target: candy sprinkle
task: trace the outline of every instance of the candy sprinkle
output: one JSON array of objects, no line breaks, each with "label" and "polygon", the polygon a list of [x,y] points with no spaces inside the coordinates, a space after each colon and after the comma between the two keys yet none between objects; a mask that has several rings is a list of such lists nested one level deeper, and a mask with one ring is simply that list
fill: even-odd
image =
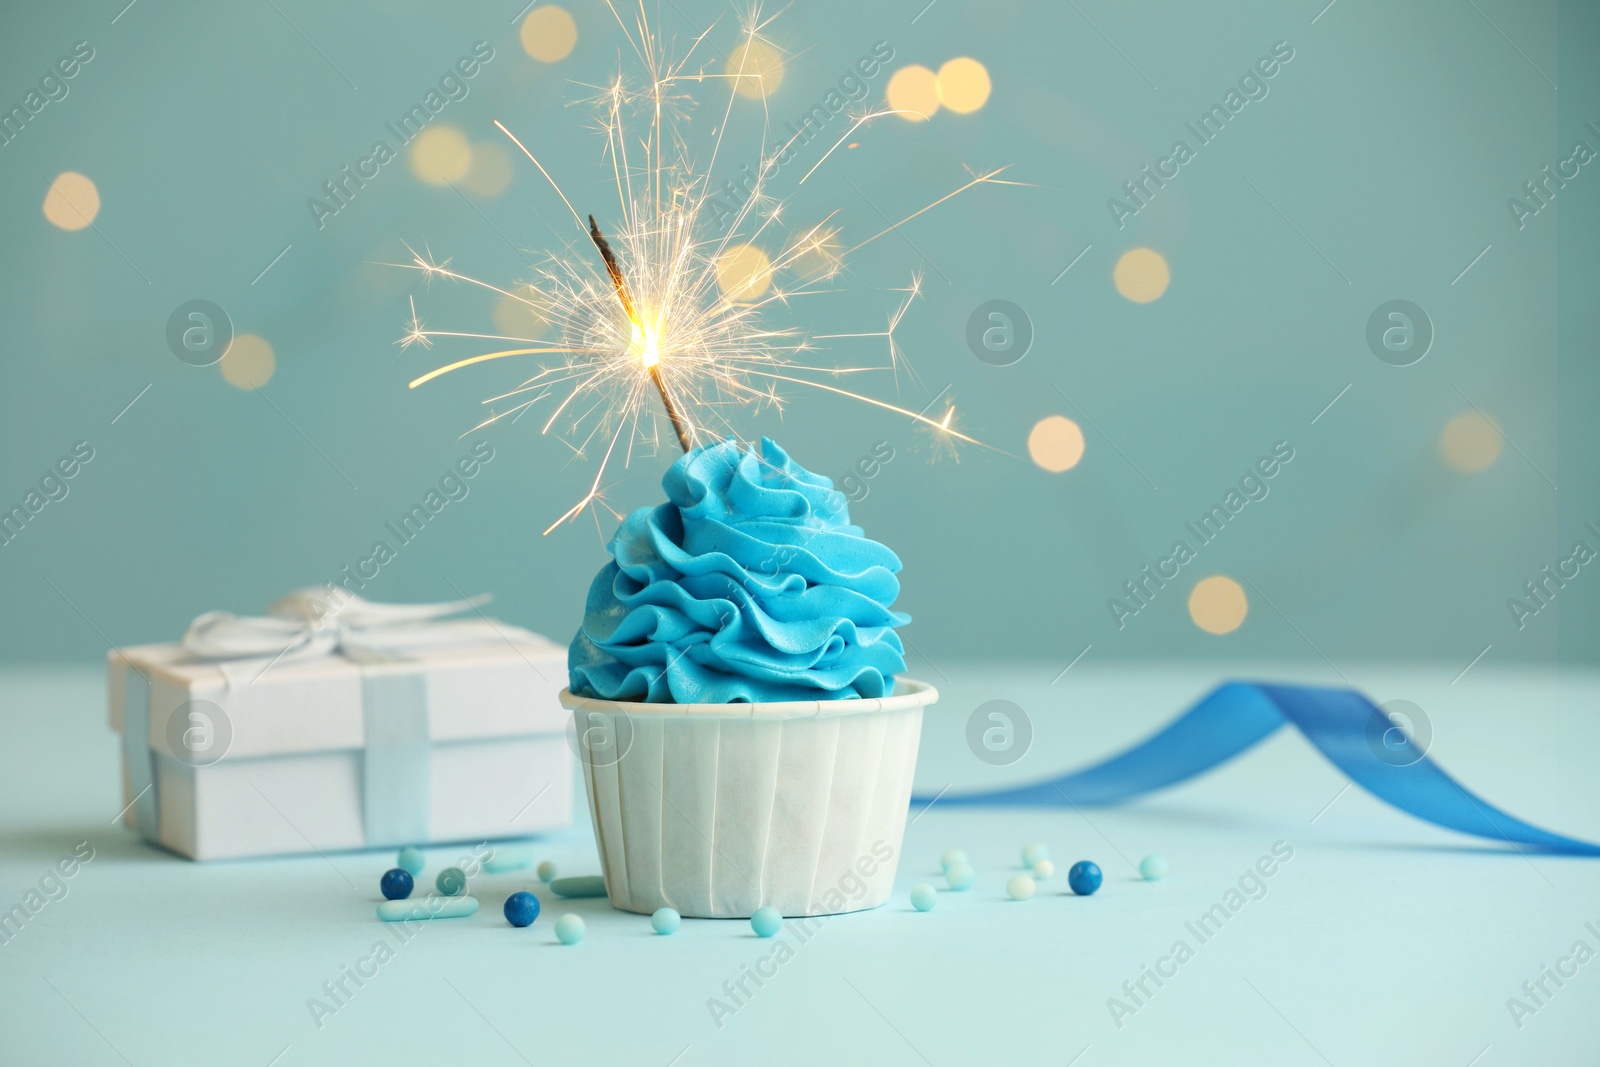
[{"label": "candy sprinkle", "polygon": [[1100,888],[1103,878],[1100,868],[1091,861],[1084,860],[1074,864],[1068,874],[1069,885],[1073,892],[1079,895],[1091,895]]},{"label": "candy sprinkle", "polygon": [[606,895],[606,888],[603,876],[593,875],[556,879],[550,883],[551,892],[566,898],[580,898],[597,897]]},{"label": "candy sprinkle", "polygon": [[946,879],[950,889],[958,892],[968,890],[975,881],[975,872],[969,864],[961,863],[953,866],[946,871]]},{"label": "candy sprinkle", "polygon": [[397,867],[386,872],[380,880],[380,889],[384,897],[388,900],[400,900],[408,898],[412,893],[414,886],[413,876],[405,869]]},{"label": "candy sprinkle", "polygon": [[529,892],[521,891],[509,895],[503,906],[503,913],[507,921],[514,927],[523,928],[532,924],[538,918],[541,908],[538,898]]},{"label": "candy sprinkle", "polygon": [[769,938],[775,935],[782,927],[782,914],[775,908],[768,905],[757,909],[751,916],[750,923],[753,931],[761,938]]},{"label": "candy sprinkle", "polygon": [[560,916],[557,920],[554,927],[555,936],[561,944],[570,946],[579,943],[585,935],[585,923],[581,917],[572,913],[567,913]]},{"label": "candy sprinkle", "polygon": [[455,918],[473,915],[479,909],[479,902],[476,898],[468,896],[443,897],[430,894],[427,898],[385,901],[377,906],[377,918],[387,922]]}]

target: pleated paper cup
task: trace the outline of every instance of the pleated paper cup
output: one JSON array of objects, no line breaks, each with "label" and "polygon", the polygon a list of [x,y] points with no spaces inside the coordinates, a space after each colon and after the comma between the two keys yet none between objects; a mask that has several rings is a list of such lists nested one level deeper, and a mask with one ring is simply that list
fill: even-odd
[{"label": "pleated paper cup", "polygon": [[615,702],[561,694],[561,703],[574,712],[574,734],[610,902],[619,909],[646,914],[667,906],[690,918],[742,918],[767,905],[787,916],[833,914],[877,907],[889,898],[900,855],[925,706],[939,699],[935,688],[901,678],[890,696],[878,699],[740,704],[666,704]]}]

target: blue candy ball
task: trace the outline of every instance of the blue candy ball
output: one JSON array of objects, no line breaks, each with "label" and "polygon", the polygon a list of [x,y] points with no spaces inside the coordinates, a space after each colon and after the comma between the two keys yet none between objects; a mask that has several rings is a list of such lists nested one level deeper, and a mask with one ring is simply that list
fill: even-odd
[{"label": "blue candy ball", "polygon": [[541,907],[538,898],[529,892],[520,891],[510,895],[506,900],[503,908],[504,916],[511,925],[521,928],[529,926],[537,919]]},{"label": "blue candy ball", "polygon": [[1069,885],[1073,892],[1079,895],[1091,895],[1101,887],[1103,876],[1100,869],[1094,862],[1085,860],[1075,863],[1069,871],[1068,876]]},{"label": "blue candy ball", "polygon": [[777,909],[770,906],[763,906],[755,911],[752,915],[750,921],[752,929],[759,937],[769,938],[775,935],[782,927],[782,915]]},{"label": "blue candy ball", "polygon": [[932,909],[937,901],[937,895],[933,886],[927,883],[919,883],[910,890],[910,902],[915,909],[920,912],[926,912]]},{"label": "blue candy ball", "polygon": [[425,857],[421,849],[414,846],[407,846],[399,851],[397,859],[397,866],[407,871],[414,878],[420,876],[425,868]]},{"label": "blue candy ball", "polygon": [[681,924],[681,916],[676,910],[670,907],[662,907],[654,912],[651,917],[651,924],[655,932],[660,935],[669,935],[677,931]]},{"label": "blue candy ball", "polygon": [[408,898],[412,893],[414,886],[413,876],[403,868],[394,868],[384,874],[380,882],[380,888],[384,897],[389,900],[399,900]]},{"label": "blue candy ball", "polygon": [[463,871],[457,867],[448,867],[441,871],[436,878],[436,887],[439,893],[448,896],[462,895],[466,888],[467,880]]}]

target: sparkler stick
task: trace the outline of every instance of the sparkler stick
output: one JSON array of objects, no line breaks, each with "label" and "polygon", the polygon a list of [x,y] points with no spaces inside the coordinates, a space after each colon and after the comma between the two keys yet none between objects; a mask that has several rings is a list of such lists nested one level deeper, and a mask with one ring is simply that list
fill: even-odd
[{"label": "sparkler stick", "polygon": [[656,327],[643,322],[629,292],[624,276],[613,252],[598,226],[594,214],[589,214],[590,234],[605,264],[621,304],[633,327],[635,346],[659,393],[681,448],[686,453],[692,449],[693,431],[674,404],[661,375],[659,363],[659,341]]}]

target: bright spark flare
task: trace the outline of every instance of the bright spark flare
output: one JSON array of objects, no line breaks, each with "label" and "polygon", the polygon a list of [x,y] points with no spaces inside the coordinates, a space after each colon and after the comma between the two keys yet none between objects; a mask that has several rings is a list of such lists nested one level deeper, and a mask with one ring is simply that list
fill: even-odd
[{"label": "bright spark flare", "polygon": [[[466,366],[518,356],[548,360],[517,386],[483,403],[513,402],[473,429],[521,414],[542,399],[555,403],[540,432],[562,434],[579,456],[593,443],[604,449],[590,491],[546,530],[547,534],[592,506],[605,506],[600,485],[625,436],[624,464],[637,445],[659,442],[657,392],[685,448],[699,440],[733,433],[725,412],[735,406],[783,405],[778,383],[809,387],[899,414],[932,431],[941,444],[981,443],[953,428],[954,404],[938,419],[807,377],[910,369],[894,334],[922,287],[916,274],[882,331],[808,335],[792,325],[771,325],[766,318],[801,297],[823,296],[850,254],[980,183],[1013,184],[997,178],[1006,168],[992,169],[844,251],[834,214],[788,234],[779,229],[785,201],[768,187],[795,138],[775,149],[770,142],[770,119],[764,123],[754,180],[738,210],[730,212],[709,181],[736,101],[733,87],[744,72],[708,73],[708,59],[690,68],[709,30],[696,37],[682,59],[669,59],[640,2],[632,24],[607,0],[645,78],[635,87],[620,74],[599,92],[597,113],[621,223],[590,225],[534,153],[502,123],[494,123],[542,174],[570,213],[579,233],[563,250],[549,254],[532,281],[505,289],[455,271],[428,253],[413,252],[411,266],[428,280],[443,279],[477,286],[526,305],[556,330],[559,341],[427,330],[413,307],[401,348],[446,337],[508,342],[513,346],[458,359],[411,380],[412,388]],[[706,165],[697,166],[682,135],[693,103],[688,86],[726,79],[729,96]],[[718,266],[730,250],[758,242],[781,248],[757,297],[736,300],[720,288]],[[868,366],[812,367],[801,358],[821,350],[818,341],[882,338],[887,362]],[[853,117],[844,135],[798,180],[805,183],[843,143],[892,110],[882,109]],[[742,44],[764,42],[768,23],[757,6],[741,23]]]}]

